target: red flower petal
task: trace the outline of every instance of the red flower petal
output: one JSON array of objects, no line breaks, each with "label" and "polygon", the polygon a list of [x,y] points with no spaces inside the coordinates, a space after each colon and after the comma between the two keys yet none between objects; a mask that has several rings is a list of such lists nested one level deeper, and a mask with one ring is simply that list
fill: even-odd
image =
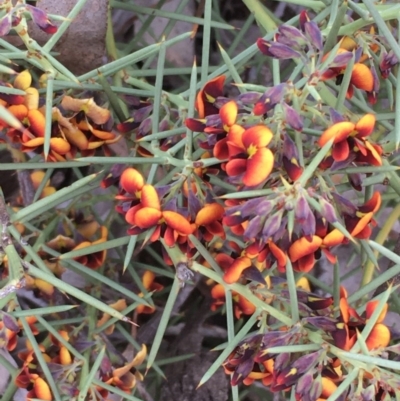
[{"label": "red flower petal", "polygon": [[389,345],[391,337],[390,331],[387,326],[381,323],[377,323],[373,328],[371,332],[366,341],[366,345],[369,350],[382,347],[386,347]]},{"label": "red flower petal", "polygon": [[12,114],[20,121],[22,121],[27,117],[28,113],[28,109],[25,105],[21,104],[22,105],[10,105],[12,106],[8,107],[8,111]]},{"label": "red flower petal", "polygon": [[257,125],[248,129],[243,133],[242,137],[243,145],[247,149],[251,146],[255,146],[259,148],[262,147],[266,147],[270,142],[273,136],[273,135],[269,128],[264,125]]},{"label": "red flower petal", "polygon": [[355,130],[358,132],[357,137],[366,137],[370,135],[373,132],[375,125],[376,120],[375,115],[369,113],[365,115],[356,123]]},{"label": "red flower petal", "polygon": [[358,88],[369,92],[373,90],[374,84],[374,78],[370,68],[365,65],[366,64],[356,63],[353,68],[351,79],[350,83]]},{"label": "red flower petal", "polygon": [[71,150],[71,146],[67,141],[62,138],[50,138],[50,146],[52,150],[62,155],[64,155],[70,151]]},{"label": "red flower petal", "polygon": [[30,131],[34,133],[37,137],[44,137],[45,135],[45,118],[43,114],[38,110],[29,110],[28,113],[27,117],[29,121],[30,127]]},{"label": "red flower petal", "polygon": [[247,164],[247,160],[245,159],[234,159],[229,161],[226,165],[226,173],[230,176],[236,176],[240,174],[243,174],[246,170]]},{"label": "red flower petal", "polygon": [[134,218],[134,224],[143,229],[152,227],[153,226],[157,225],[162,216],[162,212],[160,210],[150,207],[143,207],[136,212]]},{"label": "red flower petal", "polygon": [[[374,301],[369,301],[366,306],[366,318],[367,320],[371,318],[372,315],[379,303],[379,300],[372,300]],[[383,309],[376,322],[377,323],[381,323],[385,318],[388,308],[387,302],[383,308]]]},{"label": "red flower petal", "polygon": [[300,272],[306,273],[310,271],[314,266],[315,264],[315,260],[314,253],[311,253],[301,258],[296,262],[293,265],[294,270]]},{"label": "red flower petal", "polygon": [[380,209],[381,203],[381,197],[380,193],[376,191],[370,199],[363,205],[358,208],[359,211],[363,213],[374,212],[375,212]]},{"label": "red flower petal", "polygon": [[[356,236],[361,233],[364,228],[369,224],[373,216],[373,212],[372,212],[365,214],[356,224],[352,230],[349,230],[352,236]],[[347,228],[349,229],[349,227],[345,227]]]},{"label": "red flower petal", "polygon": [[333,138],[335,143],[342,141],[350,135],[355,128],[355,124],[347,121],[343,121],[335,124],[330,127],[327,130],[326,129],[318,140],[318,144],[322,147]]},{"label": "red flower petal", "polygon": [[235,122],[237,117],[238,111],[238,107],[235,101],[233,100],[232,100],[227,103],[223,105],[219,111],[220,116],[225,130],[227,131],[231,125],[232,126]]},{"label": "red flower petal", "polygon": [[[236,146],[238,148],[245,149],[242,138],[243,138],[243,134],[246,130],[241,126],[237,124],[233,124],[230,128],[227,136],[229,143]],[[232,154],[229,155],[232,156]]]},{"label": "red flower petal", "polygon": [[322,243],[322,238],[315,236],[313,236],[311,242],[304,237],[301,238],[296,241],[290,246],[288,251],[291,262],[295,262],[307,255],[312,254],[320,247]]},{"label": "red flower petal", "polygon": [[241,257],[237,259],[232,263],[232,264],[225,272],[223,278],[226,283],[231,284],[236,282],[240,277],[243,271],[247,268],[251,266],[251,261],[249,258],[245,257]]},{"label": "red flower petal", "polygon": [[323,245],[327,247],[330,247],[341,244],[344,240],[345,238],[343,234],[337,229],[334,229],[326,235],[323,239]]},{"label": "red flower petal", "polygon": [[212,298],[217,299],[221,298],[225,298],[225,290],[223,285],[221,284],[216,284],[211,290],[211,294]]},{"label": "red flower petal", "polygon": [[225,76],[221,75],[207,82],[204,86],[199,92],[197,96],[195,105],[198,112],[200,118],[213,114],[217,114],[218,110],[213,104],[217,96],[222,96],[223,92],[223,87],[225,80]]},{"label": "red flower petal", "polygon": [[321,380],[322,388],[322,392],[320,396],[320,399],[327,399],[336,391],[337,387],[337,386],[331,379],[324,377],[322,377]]},{"label": "red flower petal", "polygon": [[184,235],[188,235],[192,233],[194,229],[187,219],[179,213],[171,211],[163,211],[162,215],[167,225],[177,231],[179,234]]},{"label": "red flower petal", "polygon": [[243,178],[243,183],[247,186],[254,186],[258,185],[264,181],[270,174],[273,168],[274,164],[274,158],[273,154],[270,149],[264,148],[259,148],[256,152],[252,157],[248,159],[245,174]]},{"label": "red flower petal", "polygon": [[367,156],[363,157],[360,155],[357,156],[356,161],[358,162],[362,162],[370,164],[376,166],[382,166],[382,160],[381,156],[383,152],[382,147],[378,145],[365,141],[365,147],[366,147],[368,151]]},{"label": "red flower petal", "polygon": [[199,226],[204,225],[202,226],[207,225],[217,220],[221,219],[224,213],[224,207],[217,203],[213,203],[211,204],[207,204],[198,212],[195,220],[195,224]]},{"label": "red flower petal", "polygon": [[128,168],[122,172],[120,179],[120,183],[123,189],[127,192],[133,194],[137,193],[135,192],[141,190],[144,184],[144,179],[140,172],[133,168]]},{"label": "red flower petal", "polygon": [[125,216],[125,220],[130,224],[133,225],[137,224],[135,222],[135,215],[139,209],[140,210],[142,207],[142,205],[141,204],[137,204],[129,209],[126,214]]},{"label": "red flower petal", "polygon": [[224,160],[229,158],[229,153],[227,143],[227,138],[224,138],[220,140],[214,145],[213,154],[214,156],[220,160]]},{"label": "red flower petal", "polygon": [[35,148],[44,144],[44,139],[43,137],[39,137],[27,141],[23,143],[24,146],[30,148]]},{"label": "red flower petal", "polygon": [[224,271],[229,268],[229,266],[233,263],[234,259],[230,256],[222,253],[217,255],[216,254],[215,260],[218,264]]},{"label": "red flower petal", "polygon": [[284,268],[286,267],[287,257],[286,253],[279,248],[276,244],[271,241],[269,243],[269,247],[272,254],[273,254],[277,261],[278,266]]},{"label": "red flower petal", "polygon": [[149,184],[145,184],[142,188],[141,195],[141,203],[143,207],[148,207],[153,208],[157,210],[160,210],[160,201],[156,190],[153,186]]},{"label": "red flower petal", "polygon": [[349,157],[350,151],[349,145],[346,139],[333,145],[332,154],[333,159],[338,162],[346,160]]},{"label": "red flower petal", "polygon": [[34,381],[33,387],[36,397],[41,399],[45,401],[52,401],[52,395],[49,386],[45,381],[45,380],[40,377],[37,377]]},{"label": "red flower petal", "polygon": [[204,132],[205,127],[206,129],[206,125],[204,122],[205,120],[194,119],[192,118],[187,118],[185,121],[185,123],[186,127],[195,132]]}]

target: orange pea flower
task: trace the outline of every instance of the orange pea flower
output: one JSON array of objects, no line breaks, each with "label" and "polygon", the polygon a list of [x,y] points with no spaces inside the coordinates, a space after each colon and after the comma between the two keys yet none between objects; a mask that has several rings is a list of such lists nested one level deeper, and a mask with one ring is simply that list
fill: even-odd
[{"label": "orange pea flower", "polygon": [[142,364],[147,354],[147,350],[146,345],[142,344],[142,348],[129,363],[121,367],[116,369],[112,369],[112,372],[102,379],[105,383],[119,388],[124,391],[128,393],[136,386],[137,380],[142,381],[143,377],[141,373],[135,368]]},{"label": "orange pea flower", "polygon": [[[339,321],[336,325],[336,329],[332,333],[334,344],[340,348],[347,351],[351,349],[357,340],[357,330],[361,332],[365,325],[372,315],[379,302],[380,301],[371,301],[367,303],[366,308],[365,317],[360,317],[354,309],[350,307],[347,301],[347,291],[341,286],[340,313]],[[370,333],[366,339],[366,345],[369,350],[386,347],[390,344],[391,334],[389,328],[382,323],[385,318],[388,307],[386,304]]]},{"label": "orange pea flower", "polygon": [[166,240],[167,244],[172,246],[176,241],[179,235],[188,235],[192,233],[194,228],[184,216],[177,212],[169,210],[162,210],[159,197],[155,188],[151,184],[146,184],[141,188],[140,203],[129,209],[125,216],[126,221],[133,226],[129,232],[131,234],[145,231],[149,229],[154,229],[150,239],[151,242],[155,241],[161,236],[161,227],[166,228],[163,237]]},{"label": "orange pea flower", "polygon": [[224,212],[224,208],[218,203],[209,203],[204,206],[197,214],[195,220],[195,224],[197,227],[197,232],[201,231],[201,236],[205,242],[209,242],[216,236],[220,237],[221,239],[225,239],[226,236],[224,228],[221,222]]},{"label": "orange pea flower", "polygon": [[375,123],[375,116],[372,114],[366,114],[356,123],[345,121],[339,122],[334,124],[325,131],[318,140],[318,144],[322,147],[333,138],[332,157],[337,162],[348,160],[356,162],[370,164],[378,166],[382,165],[382,158],[381,160],[382,148],[378,145],[374,145],[366,139],[373,132]]},{"label": "orange pea flower", "polygon": [[[104,263],[107,254],[107,250],[100,251],[78,257],[75,259],[80,263],[86,266],[91,269],[97,269]],[[73,248],[72,251],[85,248],[94,245],[102,243],[107,241],[108,231],[105,226],[101,226],[100,231],[100,238],[96,240],[92,241],[87,240],[80,243]]]},{"label": "orange pea flower", "polygon": [[[365,204],[355,208],[353,214],[343,212],[343,217],[346,228],[353,237],[360,239],[368,239],[372,232],[371,224],[373,227],[376,223],[373,219],[374,214],[379,210],[381,203],[381,196],[379,192],[375,192],[371,198]],[[339,230],[335,228],[326,235],[323,239],[323,243],[324,247],[329,247],[337,245],[347,241],[343,234]]]},{"label": "orange pea flower", "polygon": [[[156,282],[155,279],[156,277],[154,273],[148,270],[146,270],[143,275],[142,278],[142,282],[144,287],[147,291],[152,292],[161,291],[164,287],[163,285]],[[148,305],[140,304],[134,311],[138,314],[151,314],[155,312],[155,307],[147,306]],[[142,292],[138,294],[141,298],[144,294]]]},{"label": "orange pea flower", "polygon": [[215,101],[218,96],[222,96],[223,92],[223,87],[225,80],[225,76],[221,75],[207,82],[204,86],[199,92],[196,98],[195,106],[201,119],[209,115],[216,114],[218,113],[218,109],[213,105]]},{"label": "orange pea flower", "polygon": [[229,176],[242,176],[242,182],[247,186],[257,186],[267,179],[273,169],[274,163],[274,157],[272,152],[267,147],[273,136],[272,132],[264,125],[257,125],[243,131],[239,130],[233,131],[228,134],[229,161],[226,165],[226,171]]}]

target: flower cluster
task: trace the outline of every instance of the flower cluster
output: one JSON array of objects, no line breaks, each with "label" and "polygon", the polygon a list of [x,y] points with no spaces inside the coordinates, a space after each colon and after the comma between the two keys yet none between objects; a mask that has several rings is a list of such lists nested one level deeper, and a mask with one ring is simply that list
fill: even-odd
[{"label": "flower cluster", "polygon": [[[8,82],[1,82],[0,106],[15,118],[0,122],[2,144],[17,152],[36,153],[36,159],[64,163],[80,157],[92,164],[95,154],[112,155],[113,145],[124,136],[125,154],[106,171],[111,159],[105,157],[98,182],[116,201],[116,207],[103,221],[98,212],[88,210],[93,197],[57,210],[54,224],[42,221],[17,226],[21,233],[30,230],[38,239],[34,249],[48,273],[61,280],[66,268],[61,261],[69,256],[75,259],[70,264],[90,276],[87,287],[104,299],[119,317],[127,313],[127,300],[118,293],[133,285],[133,319],[145,319],[159,308],[158,299],[164,296],[169,276],[159,281],[151,267],[132,266],[142,249],[149,246],[151,260],[163,259],[166,265],[173,266],[181,286],[192,277],[191,268],[205,274],[212,312],[232,311],[239,325],[251,318],[256,322],[222,364],[233,385],[258,383],[273,392],[290,392],[295,401],[320,401],[329,399],[382,401],[399,396],[400,382],[392,363],[400,352],[400,347],[390,344],[394,336],[385,319],[388,308],[386,301],[361,299],[355,304],[336,280],[344,275],[338,255],[344,245],[355,244],[363,263],[367,257],[378,268],[375,237],[378,213],[391,201],[380,185],[397,167],[384,165],[392,150],[388,144],[399,129],[388,122],[393,113],[375,114],[373,105],[393,106],[393,69],[399,69],[397,55],[372,25],[342,36],[340,28],[331,36],[328,22],[311,20],[306,12],[301,12],[298,27],[282,24],[271,40],[257,39],[259,64],[271,57],[274,70],[272,86],[239,83],[228,91],[229,75],[217,75],[203,83],[192,106],[183,94],[162,93],[160,102],[127,95],[116,99],[107,93],[120,122],[114,124],[112,112],[81,93],[56,94],[53,108],[45,107],[28,69],[19,73]],[[127,361],[110,342],[126,329],[113,321],[113,310],[96,314],[92,298],[89,329],[85,321],[79,326],[63,324],[46,337],[34,317],[16,320],[10,311],[1,312],[0,346],[17,355],[20,361],[14,384],[28,391],[28,398],[54,399],[55,384],[62,397],[76,398],[82,385],[80,372],[86,373],[91,362],[99,365],[87,399],[106,400],[111,386],[129,394],[143,376],[138,370],[148,353],[145,345]],[[52,308],[64,294],[47,281],[37,278],[31,266],[17,278],[8,255],[2,257],[2,277],[11,281],[1,295],[6,296],[21,281]],[[39,9],[19,2],[0,18],[0,37],[13,28],[28,47],[32,45],[24,29],[26,12],[47,33],[57,29]],[[125,264],[135,283],[112,285],[113,279],[125,273],[120,262],[106,264],[107,250],[116,243],[121,246],[128,244]],[[42,183],[47,174],[37,170],[30,177],[39,198],[64,199],[49,182]],[[328,287],[316,278],[313,290],[309,280],[322,260],[326,271],[335,263],[335,284],[330,297]],[[109,231],[113,216],[126,223],[128,237],[116,241]],[[38,345],[27,342],[25,351],[17,350],[17,339],[28,326]],[[123,100],[131,118],[125,120],[116,103]],[[389,177],[396,192],[400,194],[397,175]],[[31,256],[26,248],[17,246],[20,258]],[[157,303],[142,301],[157,291]],[[41,366],[44,360],[50,368],[52,379]],[[101,284],[108,282],[112,288],[105,291]],[[71,317],[52,313],[58,320]],[[384,81],[389,95],[379,88]],[[40,81],[43,89],[47,84],[45,75]],[[79,299],[79,289],[69,295]],[[0,8],[13,5],[8,0]],[[43,239],[50,231],[52,240]],[[230,323],[230,334],[237,329]]]},{"label": "flower cluster", "polygon": [[[95,154],[96,150],[102,148],[105,154],[111,154],[108,145],[117,142],[121,136],[112,132],[112,121],[110,111],[97,105],[92,98],[86,99],[76,99],[69,96],[63,96],[59,107],[52,107],[52,119],[50,127],[49,149],[48,160],[53,162],[73,159],[79,151],[82,156],[90,156]],[[39,92],[32,84],[32,78],[29,71],[25,70],[16,76],[13,85],[2,83],[2,86],[15,88],[24,91],[27,95],[0,94],[1,105],[7,109],[21,124],[19,128],[8,128],[7,123],[1,122],[2,128],[7,128],[7,138],[11,143],[20,145],[22,152],[34,152],[43,154],[45,141],[46,120],[44,107],[40,106]]]},{"label": "flower cluster", "polygon": [[[196,97],[195,114],[185,119],[187,143],[197,151],[191,160],[185,156],[192,153],[186,147],[184,160],[177,162],[167,145],[159,140],[160,148],[149,146],[137,151],[144,156],[164,156],[172,165],[182,167],[182,172],[153,185],[146,182],[145,174],[132,167],[114,166],[104,185],[119,182],[117,211],[124,215],[130,235],[138,235],[143,245],[162,239],[165,262],[172,263],[164,248],[178,249],[183,259],[196,261],[218,273],[219,280],[208,280],[214,312],[223,307],[228,289],[232,296],[235,317],[239,319],[257,313],[261,304],[287,311],[291,300],[285,283],[287,271],[300,276],[311,272],[322,257],[332,264],[338,262],[337,252],[343,244],[370,240],[383,199],[379,188],[364,192],[363,179],[385,163],[384,143],[381,139],[383,130],[374,113],[364,106],[358,113],[347,110],[343,104],[333,108],[332,93],[347,103],[366,96],[372,105],[379,100],[380,78],[387,79],[399,60],[372,28],[338,38],[337,43],[326,43],[321,26],[301,12],[299,28],[281,24],[272,40],[258,39],[257,46],[264,55],[289,63],[294,59],[295,71],[288,80],[259,91],[259,85],[239,86],[241,94],[227,97],[225,87],[226,75],[215,76],[203,85]],[[334,393],[354,367],[341,352],[359,352],[358,346],[373,356],[386,356],[392,333],[384,323],[386,307],[371,329],[368,324],[379,302],[369,301],[362,316],[349,304],[343,288],[335,310],[333,297],[319,297],[308,290],[297,290],[300,321],[269,331],[263,325],[259,334],[251,335],[240,343],[223,364],[234,385],[259,380],[273,392],[294,389],[297,400],[326,400]],[[377,400],[394,395],[385,371],[362,366],[358,379],[344,397],[370,397]],[[131,130],[140,143],[150,131],[149,117],[152,110],[150,103],[142,102],[135,105],[132,118],[120,126],[121,132]],[[273,353],[270,348],[299,345],[299,352]],[[193,245],[196,241],[205,247],[209,257]],[[343,193],[343,183],[352,185],[354,191]],[[301,345],[312,348],[312,353],[300,352]]]},{"label": "flower cluster", "polygon": [[[242,382],[248,386],[258,380],[273,392],[286,391],[293,388],[296,395],[296,400],[326,400],[337,388],[352,368],[351,364],[341,354],[340,350],[349,351],[355,346],[356,342],[379,303],[378,301],[371,301],[366,304],[365,314],[361,316],[347,304],[347,293],[342,287],[340,302],[340,315],[335,317],[332,298],[322,298],[302,290],[298,290],[299,306],[302,317],[299,323],[291,327],[283,327],[277,331],[268,331],[263,334],[252,335],[239,343],[223,364],[226,373],[231,375],[231,381],[234,386]],[[353,399],[358,396],[373,393],[374,400],[383,400],[385,394],[393,394],[394,390],[378,378],[383,372],[365,367],[359,377],[359,383],[347,391],[346,399]],[[389,329],[383,322],[387,308],[386,304],[365,340],[366,348],[376,355],[384,355],[385,349],[389,350],[388,346],[391,337]],[[308,353],[296,352],[279,353],[274,351],[274,347],[291,346],[300,348],[314,343],[316,350]],[[320,347],[315,344],[315,328],[318,328],[318,341],[326,344]]]},{"label": "flower cluster", "polygon": [[[52,378],[57,381],[57,388],[60,394],[75,398],[79,393],[79,377],[77,373],[83,363],[69,351],[74,348],[78,350],[93,347],[93,359],[97,358],[99,344],[92,342],[86,342],[64,330],[58,330],[57,336],[51,335],[44,341],[38,345],[43,359],[51,368]],[[18,352],[18,358],[23,364],[18,374],[15,378],[15,383],[17,387],[28,390],[27,399],[36,398],[46,401],[50,401],[54,399],[51,385],[41,367],[31,342],[26,341],[26,349]],[[111,365],[109,356],[105,355],[100,366],[98,373],[100,381],[106,385],[118,388],[123,391],[128,393],[135,387],[138,380],[143,381],[143,377],[136,367],[142,364],[147,354],[146,346],[142,345],[141,350],[128,362],[124,361],[119,368]],[[107,398],[109,391],[100,385],[90,385],[91,400],[101,400]],[[30,325],[34,322],[34,318],[27,319]],[[35,335],[38,331],[31,330]]]}]

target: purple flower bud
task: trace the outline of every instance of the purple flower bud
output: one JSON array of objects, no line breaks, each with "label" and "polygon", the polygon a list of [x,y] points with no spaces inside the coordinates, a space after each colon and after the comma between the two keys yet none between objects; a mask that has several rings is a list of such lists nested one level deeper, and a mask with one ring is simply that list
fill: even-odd
[{"label": "purple flower bud", "polygon": [[373,83],[373,92],[377,93],[378,91],[379,93],[380,85],[380,81],[378,76],[377,73],[374,63],[371,63],[370,68],[371,73],[372,73],[374,85]]},{"label": "purple flower bud", "polygon": [[310,21],[310,20],[306,11],[304,10],[300,12],[299,21],[301,30],[304,32],[305,32],[305,24]]},{"label": "purple flower bud", "polygon": [[250,220],[243,234],[246,239],[249,240],[255,239],[260,232],[261,232],[264,220],[265,219],[260,216],[256,216]]},{"label": "purple flower bud", "polygon": [[385,50],[381,52],[379,67],[381,73],[383,78],[387,79],[391,71],[391,68],[397,64],[398,63],[398,59],[394,53],[391,49],[387,54]]},{"label": "purple flower bud", "polygon": [[65,369],[63,365],[56,363],[51,362],[47,362],[47,365],[51,373],[52,377],[56,380],[61,378],[61,376],[65,371]]},{"label": "purple flower bud", "polygon": [[[275,242],[277,242],[286,235],[287,235],[287,216],[284,216],[282,219],[281,225],[280,226],[274,235],[272,239]],[[267,241],[268,239],[267,237],[263,237],[263,240]]]},{"label": "purple flower bud", "polygon": [[269,52],[271,56],[272,57],[283,60],[286,59],[300,58],[301,57],[300,53],[294,50],[290,47],[284,44],[282,44],[278,42],[272,42],[269,48]]},{"label": "purple flower bud", "polygon": [[172,190],[170,189],[174,187],[174,183],[171,183],[171,184],[159,186],[156,187],[157,194],[160,200],[161,199]]},{"label": "purple flower bud", "polygon": [[254,198],[247,201],[242,205],[240,205],[241,211],[242,211],[242,215],[246,217],[252,217],[256,215],[259,215],[264,216],[269,213],[272,209],[274,204],[270,201],[262,197],[257,197],[259,198]]},{"label": "purple flower bud", "polygon": [[295,27],[287,25],[281,25],[278,29],[279,34],[277,36],[277,40],[278,42],[286,45],[296,49],[297,50],[301,50],[305,46],[309,44],[309,43],[304,35],[300,30]]},{"label": "purple flower bud", "polygon": [[291,354],[286,352],[287,353],[284,352],[279,354],[278,355],[275,359],[274,364],[274,372],[278,372],[282,370],[287,367],[290,362],[290,360]]},{"label": "purple flower bud", "polygon": [[235,98],[236,101],[244,105],[252,105],[256,103],[260,99],[261,95],[259,92],[246,92],[248,93],[243,93],[239,95]]},{"label": "purple flower bud", "polygon": [[15,318],[7,313],[3,312],[2,311],[3,317],[4,318],[2,318],[4,326],[8,329],[14,332],[18,333],[20,330],[19,326]]},{"label": "purple flower bud", "polygon": [[340,212],[347,214],[351,216],[355,214],[357,210],[356,206],[349,200],[346,198],[335,192],[331,192],[332,196],[337,204],[338,208],[342,211]]},{"label": "purple flower bud", "polygon": [[352,58],[353,57],[353,53],[351,52],[345,52],[336,55],[331,63],[330,63],[329,67],[332,68],[341,67],[345,67]]},{"label": "purple flower bud", "polygon": [[247,358],[249,359],[245,360],[238,365],[233,374],[231,379],[231,383],[232,385],[236,385],[242,382],[251,372],[254,366],[254,362],[251,358]]},{"label": "purple flower bud", "polygon": [[197,214],[202,207],[202,205],[198,196],[196,194],[195,195],[191,189],[191,185],[188,185],[189,190],[188,203],[191,216],[193,221],[194,221]]},{"label": "purple flower bud", "polygon": [[106,374],[112,371],[112,364],[109,358],[105,355],[102,360],[100,364],[100,372],[103,372],[101,373]]},{"label": "purple flower bud", "polygon": [[168,130],[169,128],[169,122],[165,117],[164,120],[163,118],[159,124],[159,132],[163,132]]},{"label": "purple flower bud", "polygon": [[304,23],[304,28],[305,34],[308,39],[312,45],[316,47],[319,51],[323,51],[323,42],[321,32],[316,22],[312,21],[311,21]]},{"label": "purple flower bud", "polygon": [[298,150],[295,144],[295,143],[289,135],[285,133],[284,135],[283,148],[283,153],[285,157],[289,160],[295,159],[298,160]]},{"label": "purple flower bud", "polygon": [[331,166],[330,169],[331,172],[343,169],[347,167],[356,159],[357,156],[354,151],[353,153],[350,154],[346,160],[340,161],[334,161]]},{"label": "purple flower bud", "polygon": [[304,236],[309,237],[307,236],[312,236],[315,234],[316,228],[316,221],[314,213],[313,214],[310,209],[310,212],[310,213],[301,225],[301,230]]},{"label": "purple flower bud", "polygon": [[293,368],[296,368],[299,374],[305,373],[314,367],[321,355],[321,351],[316,351],[309,354],[304,355],[294,361],[292,365]]},{"label": "purple flower bud", "polygon": [[153,109],[153,105],[148,105],[150,106],[142,107],[139,109],[133,111],[132,116],[136,122],[141,122],[150,115]]},{"label": "purple flower bud", "polygon": [[313,372],[308,372],[298,379],[296,386],[296,394],[298,394],[302,396],[302,401],[304,398],[304,394],[308,393],[314,380],[313,376]]},{"label": "purple flower bud", "polygon": [[270,88],[261,96],[259,100],[255,105],[252,112],[256,115],[261,115],[266,113],[270,110],[274,108],[277,103],[280,103],[284,96],[287,83],[282,83]]},{"label": "purple flower bud", "polygon": [[120,96],[123,98],[124,102],[128,104],[129,105],[136,107],[134,108],[139,108],[144,106],[145,104],[141,102],[140,98],[136,96],[123,94],[125,95]]},{"label": "purple flower bud", "polygon": [[233,99],[221,96],[218,96],[213,103],[213,106],[217,108],[217,109],[221,109],[220,108],[231,100]]},{"label": "purple flower bud", "polygon": [[337,124],[336,123],[345,121],[345,120],[344,116],[334,109],[332,108],[329,109],[330,117],[330,118],[333,124]]},{"label": "purple flower bud", "polygon": [[74,341],[74,346],[78,351],[79,352],[83,352],[94,345],[96,343],[93,341],[87,341],[83,339],[79,339]]},{"label": "purple flower bud", "polygon": [[309,323],[314,326],[327,332],[332,332],[336,330],[336,320],[332,318],[320,316],[315,316],[317,317],[307,317],[303,319],[304,321]]},{"label": "purple flower bud", "polygon": [[213,127],[222,126],[222,123],[221,118],[219,114],[213,114],[215,115],[210,115],[205,118],[205,122],[207,127]]},{"label": "purple flower bud", "polygon": [[355,63],[359,62],[360,59],[363,54],[363,50],[361,46],[357,48],[356,47],[355,54]]},{"label": "purple flower bud", "polygon": [[279,211],[274,214],[270,216],[269,216],[264,225],[264,226],[262,233],[264,238],[270,238],[278,231],[281,226],[282,218],[282,211]]},{"label": "purple flower bud", "polygon": [[272,57],[272,55],[269,51],[270,45],[271,42],[265,40],[261,38],[260,38],[258,39],[257,39],[256,43],[260,51],[264,54],[268,56]]},{"label": "purple flower bud", "polygon": [[319,375],[313,382],[309,393],[310,399],[315,400],[317,400],[320,396],[322,392],[322,385],[321,376]]},{"label": "purple flower bud", "polygon": [[296,202],[295,207],[295,217],[297,221],[301,224],[305,223],[304,222],[308,217],[312,213],[307,201],[303,195],[299,195]]},{"label": "purple flower bud", "polygon": [[282,104],[286,123],[290,125],[293,129],[299,132],[301,132],[303,128],[303,120],[296,110],[284,102]]},{"label": "purple flower bud", "polygon": [[57,30],[57,26],[53,25],[48,18],[48,15],[42,10],[36,7],[29,5],[25,5],[26,8],[30,13],[35,24],[42,30],[46,33],[50,34],[54,34]]},{"label": "purple flower bud", "polygon": [[148,117],[140,123],[138,130],[138,134],[140,138],[141,137],[145,136],[150,133],[152,124],[152,118],[150,117]]},{"label": "purple flower bud", "polygon": [[321,207],[321,214],[328,222],[332,224],[336,222],[337,222],[336,212],[335,209],[332,204],[327,201],[322,197],[318,197],[320,198],[318,200]]},{"label": "purple flower bud", "polygon": [[260,271],[253,265],[251,265],[251,266],[245,269],[242,274],[244,275],[242,276],[248,280],[257,282],[263,284],[265,284],[265,280]]},{"label": "purple flower bud", "polygon": [[12,14],[8,13],[0,20],[0,37],[3,36],[7,35],[10,32],[12,25],[11,15]]}]

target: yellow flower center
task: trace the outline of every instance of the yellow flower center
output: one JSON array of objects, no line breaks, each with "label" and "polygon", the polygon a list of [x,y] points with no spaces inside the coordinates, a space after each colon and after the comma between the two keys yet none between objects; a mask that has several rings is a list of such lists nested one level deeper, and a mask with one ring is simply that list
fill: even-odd
[{"label": "yellow flower center", "polygon": [[256,152],[257,152],[258,148],[256,145],[251,144],[247,149],[247,153],[249,157],[248,157],[249,159],[253,157]]}]

